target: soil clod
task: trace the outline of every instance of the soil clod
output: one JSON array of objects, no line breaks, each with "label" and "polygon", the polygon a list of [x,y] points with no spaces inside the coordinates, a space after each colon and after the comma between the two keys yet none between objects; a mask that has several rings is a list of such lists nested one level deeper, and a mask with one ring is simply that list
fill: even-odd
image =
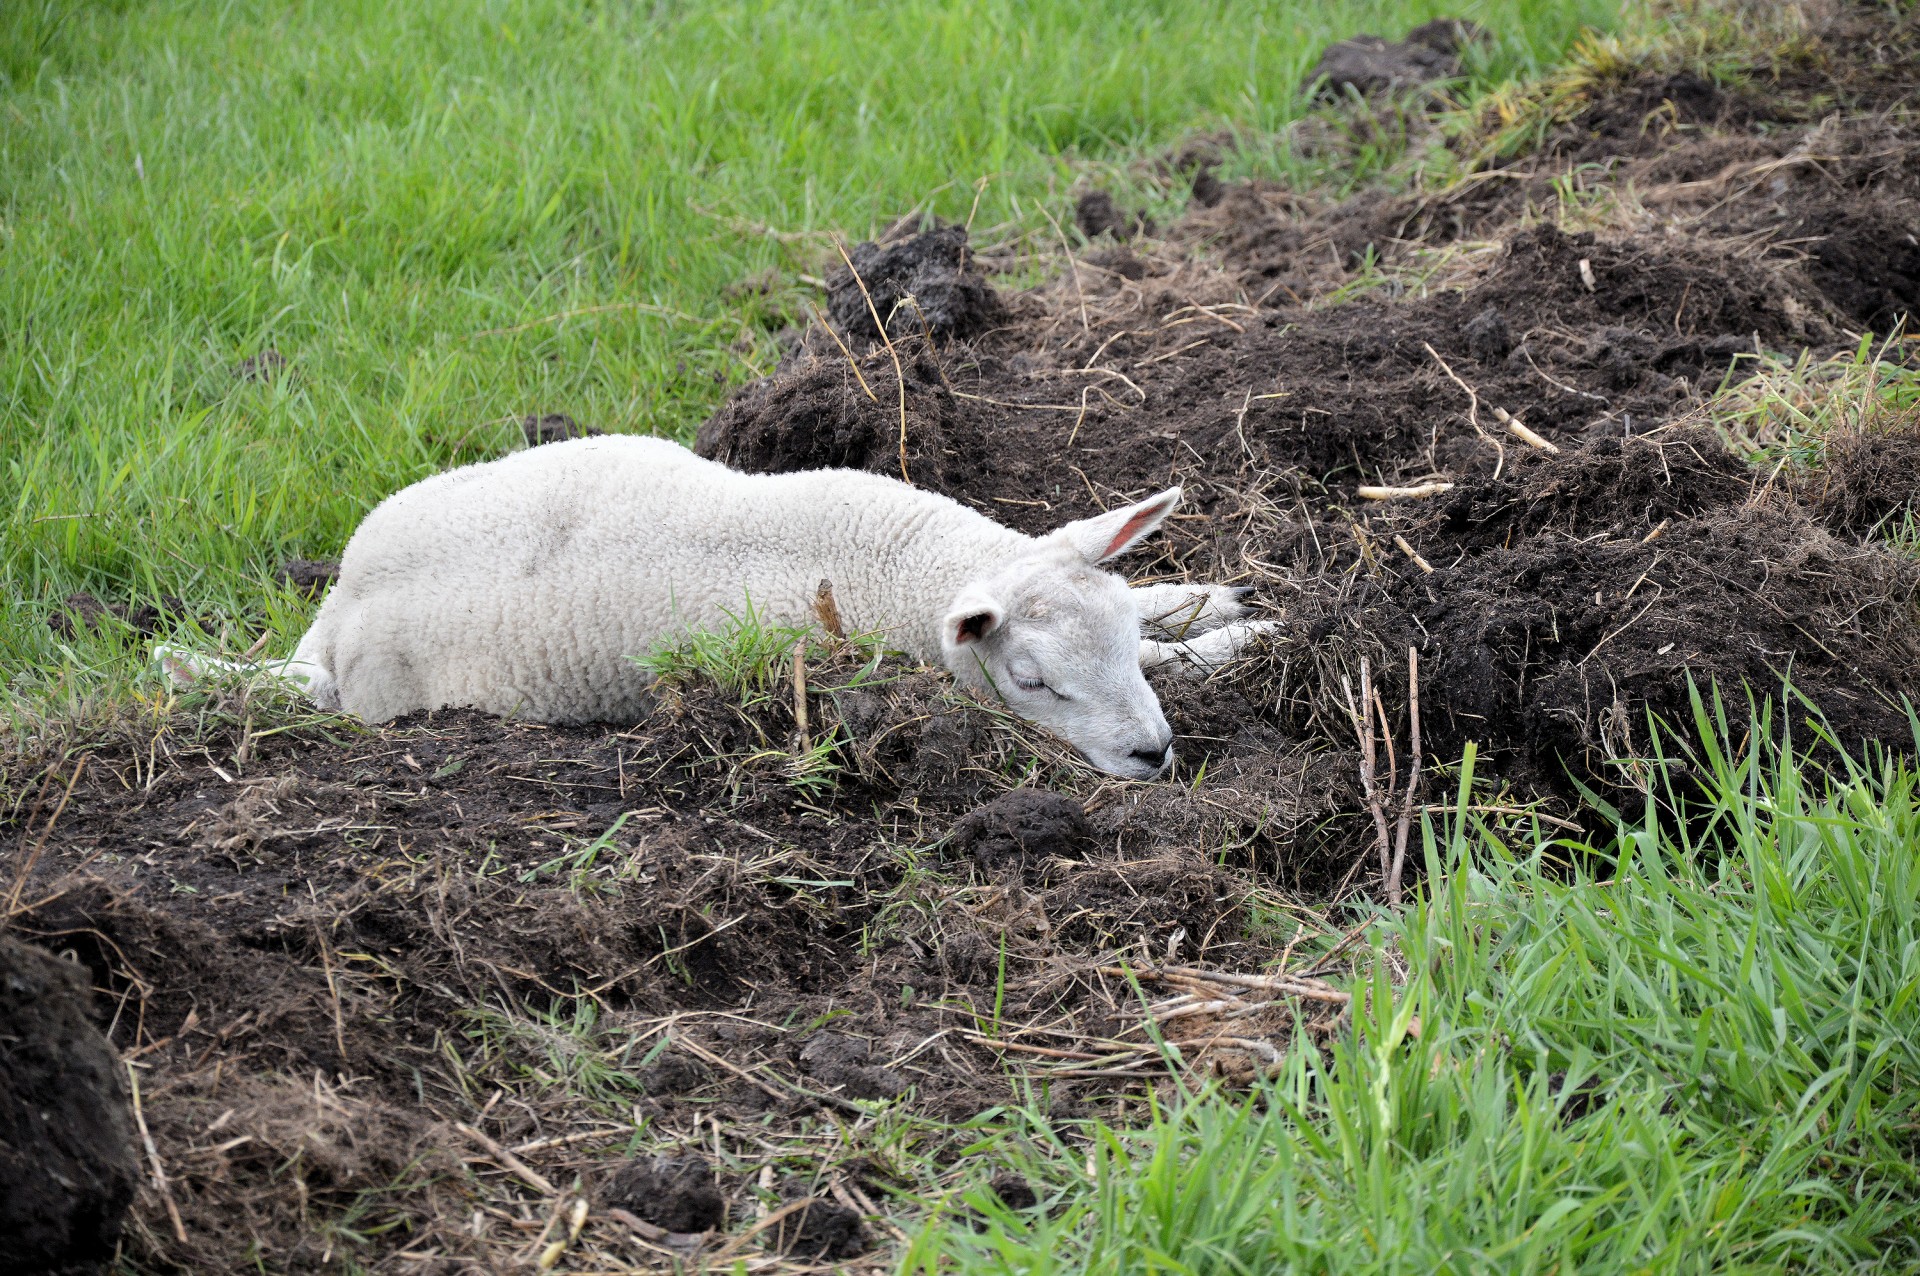
[{"label": "soil clod", "polygon": [[770,1231],[770,1245],[779,1253],[827,1262],[844,1261],[858,1257],[871,1247],[865,1223],[857,1213],[831,1201],[819,1198],[810,1198],[798,1210],[774,1223]]},{"label": "soil clod", "polygon": [[340,565],[338,560],[313,560],[289,558],[275,568],[274,579],[284,586],[316,600],[338,580]]},{"label": "soil clod", "polygon": [[523,433],[528,447],[565,441],[570,439],[604,435],[604,430],[580,423],[563,413],[529,415],[522,419]]},{"label": "soil clod", "polygon": [[1002,312],[1001,301],[974,264],[965,227],[950,225],[880,243],[861,242],[849,251],[853,272],[842,266],[827,275],[828,313],[835,326],[850,338],[877,342],[882,337],[872,318],[876,312],[891,338],[898,342],[928,333],[940,340],[973,336],[989,326]]},{"label": "soil clod", "polygon": [[1438,18],[1412,30],[1404,40],[1395,43],[1373,35],[1360,35],[1330,45],[1304,81],[1309,85],[1320,85],[1317,91],[1336,96],[1349,90],[1364,95],[1400,91],[1456,77],[1462,73],[1462,49],[1484,36],[1477,24],[1463,19]]},{"label": "soil clod", "polygon": [[1050,856],[1076,859],[1084,856],[1091,831],[1082,804],[1065,794],[1022,788],[1005,793],[967,813],[954,828],[953,845],[956,852],[971,855],[982,868],[990,871],[1010,863],[1022,863]]},{"label": "soil clod", "polygon": [[640,1158],[630,1160],[614,1171],[597,1194],[601,1208],[621,1208],[649,1223],[675,1233],[700,1233],[725,1226],[728,1207],[708,1163],[697,1156]]},{"label": "soil clod", "polygon": [[133,1126],[119,1056],[87,1015],[89,993],[79,968],[9,936],[0,935],[0,1253],[0,1270],[20,1274],[86,1270],[112,1256],[139,1174]]}]

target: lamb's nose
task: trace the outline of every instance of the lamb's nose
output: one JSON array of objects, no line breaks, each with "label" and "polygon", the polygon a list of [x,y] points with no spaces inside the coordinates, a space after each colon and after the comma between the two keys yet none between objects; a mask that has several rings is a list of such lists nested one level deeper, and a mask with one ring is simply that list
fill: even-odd
[{"label": "lamb's nose", "polygon": [[1131,752],[1132,757],[1157,771],[1165,767],[1171,751],[1171,740],[1155,749],[1136,749]]}]

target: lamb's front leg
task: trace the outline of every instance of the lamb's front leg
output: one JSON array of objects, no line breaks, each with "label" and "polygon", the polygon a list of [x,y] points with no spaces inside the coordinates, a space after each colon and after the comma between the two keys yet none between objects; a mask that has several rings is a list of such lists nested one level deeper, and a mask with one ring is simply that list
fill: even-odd
[{"label": "lamb's front leg", "polygon": [[1185,641],[1163,641],[1143,639],[1139,648],[1142,668],[1150,668],[1169,663],[1179,663],[1199,672],[1211,672],[1241,655],[1261,637],[1277,630],[1280,624],[1271,620],[1229,623]]},{"label": "lamb's front leg", "polygon": [[1252,587],[1205,584],[1167,583],[1132,587],[1131,594],[1141,618],[1143,632],[1155,638],[1174,640],[1184,640],[1216,630],[1243,617],[1248,609],[1242,600],[1252,592]]}]

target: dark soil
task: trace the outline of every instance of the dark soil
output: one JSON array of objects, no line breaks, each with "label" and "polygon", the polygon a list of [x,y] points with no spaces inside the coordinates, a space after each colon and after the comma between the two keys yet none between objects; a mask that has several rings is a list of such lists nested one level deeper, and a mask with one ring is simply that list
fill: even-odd
[{"label": "dark soil", "polygon": [[318,600],[339,577],[339,560],[311,560],[291,558],[277,566],[274,573],[275,580],[289,588]]},{"label": "dark soil", "polygon": [[838,329],[863,343],[880,340],[875,314],[895,340],[930,334],[937,340],[977,335],[1001,316],[998,297],[974,263],[965,229],[957,226],[944,226],[880,243],[861,243],[850,250],[851,272],[843,265],[827,275],[828,315]]},{"label": "dark soil", "polygon": [[700,1157],[634,1159],[616,1170],[600,1190],[597,1198],[604,1207],[624,1209],[648,1223],[676,1233],[696,1233],[724,1227],[727,1216],[726,1200],[718,1188],[712,1168]]},{"label": "dark soil", "polygon": [[1365,95],[1419,87],[1461,75],[1461,51],[1467,44],[1484,37],[1477,25],[1464,19],[1440,18],[1412,30],[1403,41],[1391,42],[1373,35],[1361,35],[1331,45],[1304,79],[1321,93],[1334,96],[1350,91]]},{"label": "dark soil", "polygon": [[[213,686],[188,695],[164,724],[147,708],[48,735],[1,763],[0,837],[46,844],[12,924],[23,937],[84,966],[115,1045],[141,1062],[143,1108],[187,1241],[153,1190],[136,1201],[124,1248],[137,1270],[447,1272],[535,1266],[543,1244],[664,1268],[714,1256],[844,1264],[879,1243],[868,1206],[986,1178],[966,1157],[934,1187],[874,1149],[874,1104],[898,1104],[884,1129],[931,1155],[943,1126],[1036,1094],[1055,1120],[1115,1110],[1155,1080],[1063,1074],[1043,1051],[1135,1030],[1139,996],[1113,965],[1168,960],[1248,972],[1348,932],[1352,897],[1380,886],[1342,683],[1370,673],[1404,759],[1412,650],[1429,761],[1477,747],[1485,795],[1580,821],[1579,786],[1632,803],[1649,787],[1649,714],[1686,730],[1692,689],[1722,694],[1735,733],[1786,674],[1843,745],[1912,746],[1903,697],[1920,696],[1920,569],[1908,551],[1920,438],[1912,419],[1868,419],[1832,436],[1817,466],[1750,465],[1713,431],[1704,396],[1753,375],[1760,353],[1823,359],[1920,306],[1913,269],[1920,143],[1898,105],[1914,91],[1914,31],[1840,7],[1801,62],[1730,89],[1657,68],[1601,85],[1539,144],[1444,190],[1320,205],[1295,190],[1223,181],[1219,138],[1168,158],[1164,180],[1196,183],[1189,212],[1158,233],[1094,199],[1079,219],[1093,245],[1039,289],[994,288],[957,227],[883,235],[826,275],[833,336],[815,326],[698,431],[699,451],[758,472],[845,465],[908,478],[1033,533],[1178,481],[1189,501],[1128,574],[1248,583],[1278,633],[1261,654],[1209,680],[1154,673],[1182,758],[1174,783],[1123,786],[1090,774],[1053,742],[954,692],[945,677],[835,646],[808,655],[810,737],[831,743],[824,771],[800,765],[790,680],[744,703],[697,682],[666,687],[643,723],[554,729],[449,710],[370,729]],[[54,624],[161,626],[77,595]],[[1288,1012],[1268,1026],[1277,1042],[1343,1028]],[[1438,485],[1429,496],[1373,501],[1360,488]],[[1538,452],[1505,427],[1504,411],[1559,449]],[[530,417],[529,444],[580,427]],[[1012,1208],[1033,1207],[1030,1186],[994,1186]],[[570,1235],[573,1193],[597,1204]]]},{"label": "dark soil", "polygon": [[797,1211],[776,1223],[772,1230],[774,1248],[780,1253],[825,1262],[838,1262],[858,1257],[871,1246],[864,1223],[857,1212],[832,1202],[814,1198],[808,1200]]},{"label": "dark soil", "polygon": [[121,1058],[89,1016],[90,997],[80,968],[0,933],[0,1271],[16,1274],[92,1271],[114,1254],[139,1171]]},{"label": "dark soil", "polygon": [[276,379],[288,366],[288,360],[277,350],[270,347],[242,360],[235,368],[234,375],[239,380],[264,382]]},{"label": "dark soil", "polygon": [[523,434],[529,447],[583,437],[604,435],[605,431],[589,425],[583,425],[564,413],[527,415],[522,421]]},{"label": "dark soil", "polygon": [[1137,213],[1122,211],[1116,204],[1110,193],[1102,190],[1088,190],[1077,199],[1075,209],[1075,223],[1083,235],[1090,241],[1106,234],[1117,241],[1125,241],[1139,235],[1152,233],[1155,228],[1150,220]]},{"label": "dark soil", "polygon": [[164,595],[155,603],[128,604],[104,602],[91,594],[82,592],[71,595],[47,617],[48,626],[57,634],[68,637],[84,629],[96,630],[121,625],[143,638],[150,638],[189,618],[188,606],[184,601],[171,595]]}]

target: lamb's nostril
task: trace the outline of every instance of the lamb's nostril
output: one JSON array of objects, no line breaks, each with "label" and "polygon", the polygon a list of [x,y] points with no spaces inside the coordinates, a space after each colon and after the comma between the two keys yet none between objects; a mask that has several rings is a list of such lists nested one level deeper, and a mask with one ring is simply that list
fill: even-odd
[{"label": "lamb's nostril", "polygon": [[1171,741],[1155,749],[1138,749],[1131,752],[1133,758],[1156,770],[1163,768],[1166,764],[1171,750]]}]

